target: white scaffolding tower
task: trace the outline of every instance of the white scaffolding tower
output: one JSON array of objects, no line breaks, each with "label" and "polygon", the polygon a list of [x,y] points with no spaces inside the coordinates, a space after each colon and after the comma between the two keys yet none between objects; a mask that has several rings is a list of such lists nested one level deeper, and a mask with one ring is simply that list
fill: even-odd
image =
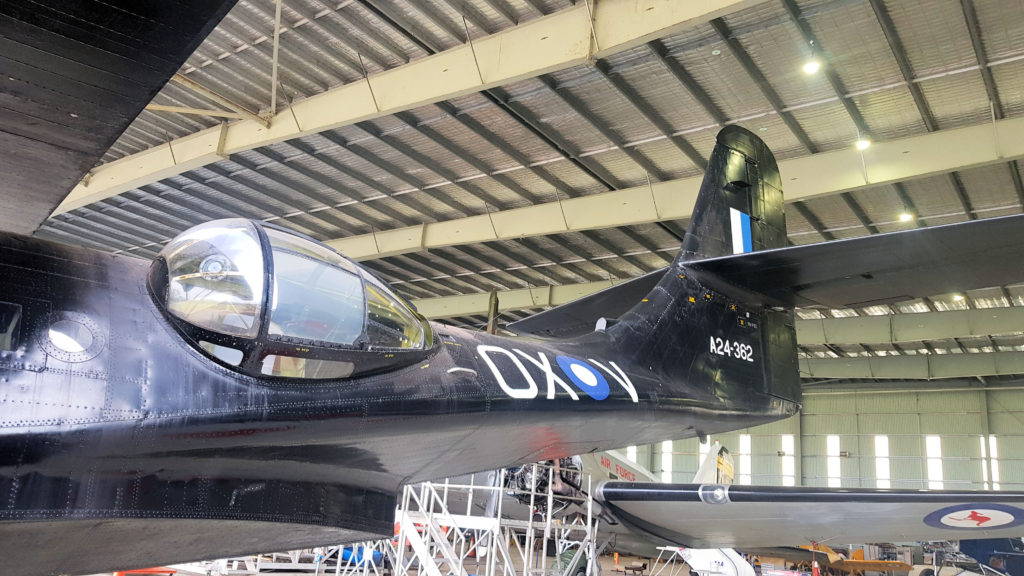
[{"label": "white scaffolding tower", "polygon": [[[406,487],[396,517],[399,529],[398,542],[407,544],[395,547],[394,576],[406,576],[413,572],[425,576],[572,576],[579,574],[593,575],[598,573],[597,522],[593,513],[593,500],[588,496],[567,496],[555,494],[552,489],[555,469],[534,463],[531,478],[547,476],[546,488],[541,492],[509,489],[503,486],[484,486],[472,484],[427,483]],[[569,513],[555,519],[552,512],[558,504],[565,504]],[[489,507],[494,515],[479,510],[481,503],[497,502]],[[585,495],[590,493],[590,478],[585,478]],[[549,546],[554,546],[555,558],[548,559]],[[466,565],[474,565],[473,573],[467,570]],[[532,512],[539,509],[544,511],[538,515]]]},{"label": "white scaffolding tower", "polygon": [[[534,463],[529,471],[531,479],[547,478],[540,490],[508,489],[501,480],[490,485],[474,484],[475,476],[467,478],[470,483],[428,482],[404,487],[396,514],[396,533],[394,539],[220,560],[176,566],[182,574],[209,576],[248,576],[272,571],[276,574],[339,576],[597,576],[601,573],[598,557],[604,546],[597,543],[598,520],[595,516],[589,476],[582,475],[582,494],[572,497],[553,492],[556,469]],[[505,471],[497,471],[498,478],[503,480]],[[547,557],[551,546],[555,556]]]}]

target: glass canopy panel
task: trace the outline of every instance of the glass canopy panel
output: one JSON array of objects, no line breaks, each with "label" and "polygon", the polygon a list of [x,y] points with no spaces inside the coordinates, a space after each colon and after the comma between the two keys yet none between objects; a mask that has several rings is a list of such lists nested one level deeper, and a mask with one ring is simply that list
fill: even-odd
[{"label": "glass canopy panel", "polygon": [[425,335],[423,325],[407,306],[385,286],[371,275],[365,273],[367,296],[367,333],[370,345],[376,347],[422,349],[425,343]]},{"label": "glass canopy panel", "polygon": [[338,361],[296,357],[281,355],[269,355],[262,360],[261,373],[265,375],[280,377],[319,379],[347,378],[353,373],[355,365],[351,362],[345,361]]},{"label": "glass canopy panel", "polygon": [[266,228],[271,245],[274,262],[274,288],[270,310],[269,334],[279,336],[346,345],[356,345],[362,333],[364,321],[364,301],[362,283],[352,264],[339,255],[307,240]]},{"label": "glass canopy panel", "polygon": [[168,243],[161,253],[167,264],[168,274],[167,308],[174,315],[196,326],[224,334],[254,338],[258,333],[264,286],[263,255],[257,231],[249,221],[240,218],[214,221],[194,227]]},{"label": "glass canopy panel", "polygon": [[265,227],[264,229],[271,243],[274,248],[300,255],[332,265],[355,274],[358,269],[352,262],[330,249],[290,233],[273,228]]}]

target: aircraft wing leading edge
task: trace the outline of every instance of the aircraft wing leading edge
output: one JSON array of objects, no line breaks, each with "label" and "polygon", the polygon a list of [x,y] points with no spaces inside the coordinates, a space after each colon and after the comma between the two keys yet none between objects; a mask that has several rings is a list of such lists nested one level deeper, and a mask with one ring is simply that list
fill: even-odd
[{"label": "aircraft wing leading edge", "polygon": [[[924,297],[953,292],[1024,282],[1024,263],[1021,258],[1019,239],[1024,231],[1024,214],[819,243],[764,250],[688,262],[686,267],[703,272],[722,289],[730,288],[744,290],[766,304],[780,306],[823,306],[833,308],[857,307]],[[595,321],[601,317],[616,318],[630,309],[659,280],[663,270],[640,277],[510,324],[508,328],[520,333],[564,337],[584,334],[593,330]]]},{"label": "aircraft wing leading edge", "polygon": [[1024,492],[1001,492],[823,488],[698,484],[637,484],[622,482],[607,482],[597,487],[596,496],[620,521],[638,531],[677,545],[699,548],[759,548],[775,546],[795,546],[827,541],[831,544],[856,544],[869,542],[935,540],[1024,536]]}]

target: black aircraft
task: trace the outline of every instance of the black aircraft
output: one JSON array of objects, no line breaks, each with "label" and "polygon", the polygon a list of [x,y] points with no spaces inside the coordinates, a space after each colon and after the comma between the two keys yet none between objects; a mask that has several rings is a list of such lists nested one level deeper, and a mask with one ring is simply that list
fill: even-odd
[{"label": "black aircraft", "polygon": [[[801,405],[792,304],[878,301],[1024,280],[1019,258],[1022,216],[807,246],[787,247],[781,179],[771,152],[754,134],[735,126],[720,131],[680,255],[659,278],[629,283],[539,317],[533,331],[573,334],[559,339],[502,337],[428,322],[371,273],[319,242],[268,223],[238,219],[209,222],[180,234],[151,262],[13,235],[0,237],[0,546],[5,575],[84,573],[377,538],[392,533],[397,491],[406,483],[542,460],[753,426],[794,415]],[[802,543],[804,531],[786,537],[787,521],[823,539],[956,538],[963,529],[1019,537],[1024,516],[1022,493],[773,488],[607,483],[595,492],[616,519],[657,538],[703,547]],[[596,322],[599,309],[623,311]]]}]

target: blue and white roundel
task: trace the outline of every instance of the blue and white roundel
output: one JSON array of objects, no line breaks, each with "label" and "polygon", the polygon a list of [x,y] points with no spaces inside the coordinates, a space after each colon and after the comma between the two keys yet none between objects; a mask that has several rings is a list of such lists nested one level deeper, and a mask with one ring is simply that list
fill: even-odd
[{"label": "blue and white roundel", "polygon": [[935,511],[924,518],[924,523],[935,528],[966,530],[981,530],[997,528],[1009,528],[1024,524],[1024,509],[1006,505],[993,503],[963,504],[946,507]]},{"label": "blue and white roundel", "polygon": [[604,376],[587,363],[570,357],[562,356],[557,356],[556,360],[558,365],[574,384],[595,400],[604,400],[610,393],[610,387]]}]

